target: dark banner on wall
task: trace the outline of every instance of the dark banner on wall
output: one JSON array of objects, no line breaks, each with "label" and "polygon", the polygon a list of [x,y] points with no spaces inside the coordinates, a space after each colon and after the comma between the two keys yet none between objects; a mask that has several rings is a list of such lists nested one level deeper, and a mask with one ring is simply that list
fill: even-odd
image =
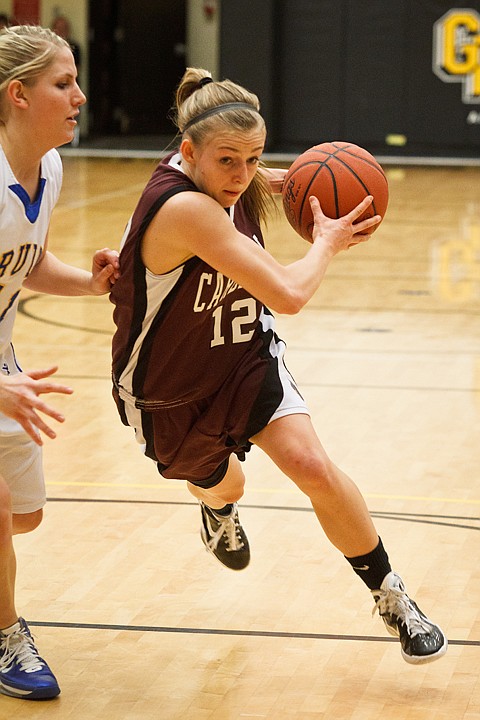
[{"label": "dark banner on wall", "polygon": [[[450,0],[286,0],[265,0],[263,23],[252,28],[250,19],[257,5],[255,0],[244,0],[241,15],[236,0],[222,0],[222,21],[221,64],[222,74],[235,78],[260,95],[270,129],[270,149],[295,152],[322,141],[346,138],[381,153],[467,156],[480,154],[480,0],[472,0],[456,5]],[[243,43],[233,42],[234,37],[249,37],[251,65],[246,66]]]}]

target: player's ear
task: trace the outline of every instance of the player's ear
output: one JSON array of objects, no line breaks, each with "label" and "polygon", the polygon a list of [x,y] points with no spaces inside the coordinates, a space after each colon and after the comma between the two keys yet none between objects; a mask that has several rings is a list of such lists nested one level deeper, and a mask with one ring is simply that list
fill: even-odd
[{"label": "player's ear", "polygon": [[180,147],[180,151],[184,160],[190,164],[193,164],[195,161],[195,147],[190,139],[187,135],[182,141]]},{"label": "player's ear", "polygon": [[28,107],[28,101],[26,97],[24,84],[19,80],[12,80],[7,87],[6,94],[11,104],[15,107],[20,108],[18,109]]}]

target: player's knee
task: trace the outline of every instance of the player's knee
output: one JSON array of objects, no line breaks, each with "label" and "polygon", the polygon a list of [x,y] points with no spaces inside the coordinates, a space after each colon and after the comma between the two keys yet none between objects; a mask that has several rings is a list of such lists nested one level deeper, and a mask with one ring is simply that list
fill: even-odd
[{"label": "player's knee", "polygon": [[34,512],[23,514],[13,514],[13,534],[22,534],[30,532],[36,529],[40,524],[43,518],[43,510],[41,509]]},{"label": "player's knee", "polygon": [[242,487],[237,487],[233,489],[230,489],[228,493],[227,493],[221,498],[225,500],[225,503],[231,503],[238,502],[242,498],[244,493],[244,488],[242,484]]},{"label": "player's knee", "polygon": [[212,488],[218,499],[226,503],[233,503],[238,501],[244,495],[245,477],[239,461],[235,456],[231,456],[229,462],[228,469],[222,481]]},{"label": "player's knee", "polygon": [[298,452],[297,457],[291,457],[290,461],[293,469],[293,478],[301,490],[310,497],[319,495],[320,494],[327,495],[334,491],[337,481],[336,468],[325,453],[319,452],[315,449],[304,448]]},{"label": "player's knee", "polygon": [[222,487],[222,483],[212,489],[212,492],[218,500],[223,501],[225,504],[238,502],[244,494],[244,478],[237,478],[235,483],[228,483],[228,485]]}]

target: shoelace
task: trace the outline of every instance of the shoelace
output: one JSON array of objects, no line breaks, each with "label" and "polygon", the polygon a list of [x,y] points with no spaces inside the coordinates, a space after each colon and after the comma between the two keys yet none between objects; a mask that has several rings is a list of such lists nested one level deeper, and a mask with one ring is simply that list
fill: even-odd
[{"label": "shoelace", "polygon": [[423,633],[427,633],[431,631],[431,626],[422,617],[404,591],[396,588],[391,588],[387,591],[382,591],[378,597],[372,612],[372,617],[378,609],[380,616],[387,615],[392,615],[398,618],[405,624],[408,634],[412,637]]},{"label": "shoelace", "polygon": [[22,671],[29,673],[41,670],[43,666],[32,640],[24,631],[20,630],[1,638],[0,649],[3,651],[0,657],[0,671],[9,670],[14,661],[17,661]]},{"label": "shoelace", "polygon": [[236,551],[242,549],[244,545],[240,535],[238,515],[237,515],[235,505],[230,516],[222,517],[215,514],[215,521],[219,523],[218,529],[214,532],[210,522],[209,522],[210,528],[214,534],[208,542],[208,547],[212,550],[216,549],[223,534],[226,534],[227,548],[227,552]]}]

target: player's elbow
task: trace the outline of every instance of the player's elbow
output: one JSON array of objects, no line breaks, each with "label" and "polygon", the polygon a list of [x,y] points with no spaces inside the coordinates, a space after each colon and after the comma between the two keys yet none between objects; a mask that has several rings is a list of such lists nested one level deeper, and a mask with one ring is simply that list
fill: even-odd
[{"label": "player's elbow", "polygon": [[304,293],[303,293],[297,289],[291,288],[282,288],[282,292],[278,293],[274,302],[270,306],[273,311],[281,314],[294,315],[300,312],[308,300]]}]

